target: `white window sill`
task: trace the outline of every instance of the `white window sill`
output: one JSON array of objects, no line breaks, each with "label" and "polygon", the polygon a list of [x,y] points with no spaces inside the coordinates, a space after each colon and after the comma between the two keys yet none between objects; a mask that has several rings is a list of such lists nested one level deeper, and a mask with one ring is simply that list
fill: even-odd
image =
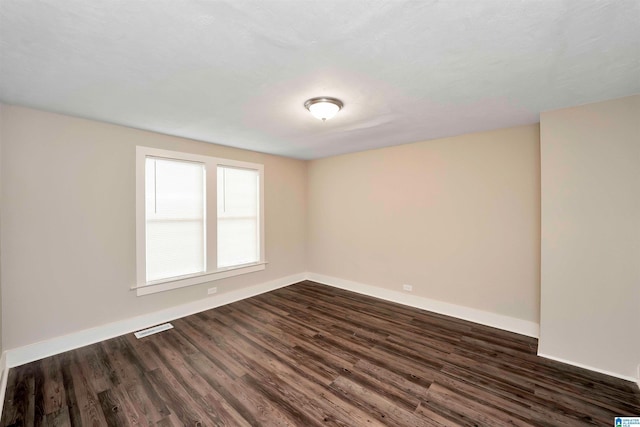
[{"label": "white window sill", "polygon": [[139,285],[131,289],[136,291],[137,296],[142,296],[199,284],[231,277],[244,274],[260,271],[266,269],[266,262],[259,262],[222,269],[212,272],[203,273],[184,277],[167,279]]}]

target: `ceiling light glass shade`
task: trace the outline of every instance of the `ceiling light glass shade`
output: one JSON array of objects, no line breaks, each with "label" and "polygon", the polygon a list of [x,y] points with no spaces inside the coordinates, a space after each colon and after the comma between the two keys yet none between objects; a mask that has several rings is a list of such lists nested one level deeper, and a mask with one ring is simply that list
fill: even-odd
[{"label": "ceiling light glass shade", "polygon": [[318,97],[307,100],[304,105],[310,112],[313,116],[319,119],[324,121],[333,117],[338,113],[343,106],[343,103],[339,100],[335,98],[323,97]]}]

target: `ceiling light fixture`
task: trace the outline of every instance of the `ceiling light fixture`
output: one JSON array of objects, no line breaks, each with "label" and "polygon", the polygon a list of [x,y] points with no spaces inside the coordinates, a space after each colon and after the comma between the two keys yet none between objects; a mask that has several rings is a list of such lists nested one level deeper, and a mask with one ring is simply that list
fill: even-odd
[{"label": "ceiling light fixture", "polygon": [[336,115],[343,107],[343,103],[339,99],[328,97],[317,97],[307,100],[304,104],[305,108],[315,117],[323,121],[330,119]]}]

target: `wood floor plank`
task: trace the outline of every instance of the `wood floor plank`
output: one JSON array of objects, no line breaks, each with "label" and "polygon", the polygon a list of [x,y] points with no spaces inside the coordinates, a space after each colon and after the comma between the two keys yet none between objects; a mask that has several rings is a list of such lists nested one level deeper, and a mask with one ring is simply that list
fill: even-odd
[{"label": "wood floor plank", "polygon": [[355,389],[357,387],[371,390],[375,390],[376,397],[382,398],[395,403],[393,404],[410,412],[415,410],[420,402],[417,396],[411,394],[401,389],[394,387],[394,385],[386,381],[367,375],[366,371],[362,371],[354,367],[351,369],[345,369],[342,373],[331,385],[334,389],[337,386],[345,387],[345,383],[341,380],[348,380],[349,384],[348,388]]},{"label": "wood floor plank", "polygon": [[92,384],[92,388],[98,393],[109,389],[114,386],[117,386],[120,382],[114,370],[110,365],[108,358],[99,344],[95,344],[78,349],[76,353],[79,361],[79,366],[87,380]]},{"label": "wood floor plank", "polygon": [[421,419],[410,410],[395,402],[386,398],[392,395],[385,396],[378,390],[369,388],[365,385],[356,382],[345,376],[341,376],[331,384],[331,388],[345,399],[354,403],[365,413],[375,418],[381,423],[386,425],[419,427],[423,424]]},{"label": "wood floor plank", "polygon": [[177,418],[185,425],[193,426],[218,425],[215,420],[209,419],[198,406],[192,398],[169,373],[160,369],[156,369],[148,373],[151,382],[165,401],[171,412],[176,414]]},{"label": "wood floor plank", "polygon": [[[328,384],[338,376],[345,365],[350,365],[316,347],[309,347],[306,340],[298,338],[294,331],[290,333],[275,326],[267,325],[260,325],[263,331],[252,334],[255,342],[268,348],[289,364],[305,367],[308,373],[319,381]],[[237,332],[246,336],[252,326],[258,328],[258,323],[242,312],[230,313],[239,323],[235,326]]]},{"label": "wood floor plank", "polygon": [[[94,385],[83,373],[77,352],[70,352],[68,360],[63,363],[63,375],[67,376],[68,380],[65,380],[65,386],[68,391],[68,406],[71,408],[70,415],[71,420],[74,425],[93,426],[108,425]],[[67,373],[64,372],[68,369]]]},{"label": "wood floor plank", "polygon": [[65,390],[66,404],[69,414],[69,419],[72,426],[82,426],[82,418],[80,414],[80,410],[76,396],[75,387],[72,376],[71,371],[72,355],[73,357],[74,352],[67,352],[56,356],[53,356],[58,360],[61,372],[64,388]]},{"label": "wood floor plank", "polygon": [[[466,424],[450,418],[448,418],[439,413],[434,411],[423,403],[421,403],[416,410],[415,413],[420,416],[423,421],[424,426],[451,427],[458,427],[465,426]],[[479,424],[475,424],[475,427],[479,427]]]},{"label": "wood floor plank", "polygon": [[553,403],[539,399],[533,399],[528,396],[523,399],[520,393],[501,392],[499,389],[486,387],[484,382],[474,381],[474,378],[466,375],[461,378],[443,374],[436,378],[435,382],[466,396],[475,396],[484,405],[499,408],[510,414],[523,417],[538,426],[572,425],[590,421],[582,419],[570,408],[562,408],[555,406],[556,410],[552,411],[548,410]]},{"label": "wood floor plank", "polygon": [[457,420],[461,420],[470,421],[472,425],[481,425],[494,426],[511,425],[525,427],[533,427],[533,424],[521,420],[505,412],[483,404],[470,397],[447,388],[435,382],[429,390],[425,406],[429,405],[436,406],[452,415]]},{"label": "wood floor plank", "polygon": [[252,332],[251,321],[242,317],[238,317],[238,312],[228,315],[233,317],[237,320],[232,329],[241,336],[247,337],[251,335],[251,342],[257,346],[266,349],[283,362],[291,366],[307,368],[301,374],[321,383],[328,384],[332,381],[339,375],[340,369],[323,358],[305,357],[300,357],[300,352],[295,351],[296,340],[289,335],[285,334],[270,334],[268,326],[263,326],[265,332]]},{"label": "wood floor plank", "polygon": [[184,425],[180,422],[180,420],[174,415],[176,414],[171,414],[171,415],[163,418],[155,424],[156,426],[161,427],[180,427]]},{"label": "wood floor plank", "polygon": [[247,425],[240,414],[213,388],[192,368],[188,361],[188,357],[197,352],[182,353],[187,345],[177,340],[179,333],[175,333],[162,335],[160,341],[151,344],[164,363],[165,369],[169,371],[197,404],[217,425]]},{"label": "wood floor plank", "polygon": [[410,381],[403,376],[370,362],[366,360],[359,360],[354,366],[354,370],[361,373],[371,381],[377,381],[385,384],[385,387],[392,387],[398,391],[405,394],[408,399],[415,399],[419,405],[426,395],[429,387],[431,383],[421,384],[414,381]]},{"label": "wood floor plank", "polygon": [[[135,407],[135,402],[130,399],[124,389],[130,385],[131,380],[122,373],[130,368],[128,365],[120,366],[119,362],[111,354],[119,339],[112,339],[89,347],[95,351],[94,356],[97,358],[93,360],[97,366],[97,370],[103,374],[101,380],[107,383],[106,388],[102,387],[96,390],[103,412],[108,423],[116,422],[123,426],[122,420],[126,420],[125,424],[148,424],[144,414],[139,414]],[[84,358],[80,362],[85,375],[88,378],[97,371],[89,370]],[[91,380],[95,385],[95,379]],[[107,409],[111,411],[107,413]]]},{"label": "wood floor plank", "polygon": [[[68,410],[66,407],[66,396],[62,373],[59,363],[59,358],[55,357],[43,359],[42,364],[44,376],[43,390],[44,406],[44,413],[48,415],[55,413],[66,413],[68,419]],[[50,420],[61,419],[57,416],[53,416]]]},{"label": "wood floor plank", "polygon": [[116,427],[126,425],[137,424],[137,419],[125,415],[123,411],[123,404],[110,389],[107,389],[98,393],[98,398],[100,402],[104,416],[105,416],[107,425],[111,427]]},{"label": "wood floor plank", "polygon": [[203,354],[207,355],[218,367],[226,372],[226,374],[234,378],[239,378],[246,374],[245,368],[237,361],[226,347],[225,343],[217,332],[219,329],[214,321],[201,320],[197,315],[192,317],[175,322],[183,331],[187,340]]},{"label": "wood floor plank", "polygon": [[175,328],[139,339],[130,334],[10,369],[0,427],[35,426],[261,426],[504,426],[573,426],[612,425],[615,416],[640,416],[640,389],[633,383],[538,357],[536,339],[310,282],[305,282],[172,321]]},{"label": "wood floor plank", "polygon": [[126,354],[129,350],[125,340],[121,337],[101,343],[102,355],[107,359],[103,362],[112,367],[112,378],[117,378],[118,384],[109,389],[115,397],[122,402],[121,412],[125,412],[127,419],[137,420],[139,424],[149,424],[169,413],[165,405],[160,402],[155,392],[137,363],[132,363],[130,358]]},{"label": "wood floor plank", "polygon": [[248,374],[236,380],[231,378],[208,358],[201,354],[197,354],[188,358],[192,366],[214,389],[218,391],[227,402],[251,425],[271,425],[293,426],[297,425],[296,420],[291,418],[291,415],[274,406],[265,395],[245,381]]},{"label": "wood floor plank", "polygon": [[62,406],[57,410],[46,415],[45,425],[48,427],[67,427],[72,425],[70,418],[69,411],[67,406]]},{"label": "wood floor plank", "polygon": [[[306,425],[315,425],[329,422],[334,425],[343,425],[347,426],[354,422],[369,425],[375,424],[369,417],[347,402],[342,401],[328,392],[308,366],[299,366],[291,360],[275,353],[272,349],[268,349],[238,333],[230,343],[230,346],[235,347],[236,352],[247,365],[252,367],[251,371],[253,379],[259,379],[262,385],[271,389],[271,396],[285,396],[287,401],[298,402],[304,416]],[[281,398],[278,403],[282,404],[283,400]]]},{"label": "wood floor plank", "polygon": [[131,387],[127,388],[127,393],[130,397],[138,409],[149,419],[161,419],[171,414],[169,410],[149,381],[146,374],[148,372],[145,368],[140,359],[136,357],[135,350],[133,349],[129,340],[121,339],[121,349],[122,355],[130,367],[130,369],[136,373],[136,379]]},{"label": "wood floor plank", "polygon": [[20,369],[10,369],[8,379],[7,389],[5,397],[2,419],[3,426],[18,426],[25,425],[27,416],[29,401],[30,387],[29,383],[31,379],[29,375],[28,364]]},{"label": "wood floor plank", "polygon": [[144,372],[149,372],[159,368],[160,364],[155,353],[151,350],[147,344],[152,338],[149,340],[136,338],[134,334],[129,334],[123,337],[127,343],[127,345],[135,356],[136,364],[139,365]]},{"label": "wood floor plank", "polygon": [[594,405],[607,407],[612,412],[623,409],[627,412],[634,406],[630,401],[631,397],[623,388],[617,389],[613,388],[608,385],[599,384],[599,387],[595,387],[595,381],[572,379],[571,375],[565,375],[556,369],[549,372],[542,366],[523,360],[519,363],[505,361],[500,358],[485,354],[481,351],[474,352],[467,349],[456,349],[455,353],[464,355],[468,360],[472,359],[486,369],[493,369],[508,375],[513,378],[520,378],[540,388],[547,388],[557,390],[563,390],[579,396]]}]

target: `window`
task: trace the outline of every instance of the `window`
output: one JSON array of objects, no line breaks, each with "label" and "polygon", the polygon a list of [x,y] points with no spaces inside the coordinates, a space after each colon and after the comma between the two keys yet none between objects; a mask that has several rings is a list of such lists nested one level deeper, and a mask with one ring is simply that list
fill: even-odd
[{"label": "window", "polygon": [[218,189],[217,200],[217,231],[218,235],[217,244],[217,251],[218,267],[227,267],[257,262],[260,256],[259,245],[260,240],[258,223],[259,217],[259,194],[258,190],[259,174],[258,170],[241,169],[225,166],[218,166],[217,171],[218,176],[217,185]]},{"label": "window", "polygon": [[145,186],[146,282],[205,272],[205,199],[205,165],[201,163],[147,157],[145,163]]},{"label": "window", "polygon": [[137,294],[143,295],[261,270],[265,268],[264,248],[263,165],[137,146],[136,163],[137,175],[136,190]]}]

